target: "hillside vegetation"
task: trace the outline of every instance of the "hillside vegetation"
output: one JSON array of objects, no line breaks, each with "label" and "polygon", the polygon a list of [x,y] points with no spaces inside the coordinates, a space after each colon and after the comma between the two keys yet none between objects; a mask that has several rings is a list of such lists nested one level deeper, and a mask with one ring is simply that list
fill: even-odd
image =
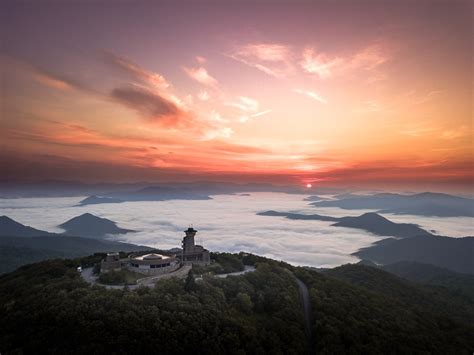
[{"label": "hillside vegetation", "polygon": [[[324,274],[253,255],[219,255],[223,268],[236,263],[237,258],[243,264],[256,266],[256,271],[240,276],[221,279],[206,275],[199,283],[191,275],[185,280],[170,279],[161,281],[152,289],[143,287],[136,290],[111,290],[87,284],[75,270],[76,265],[90,265],[99,260],[98,256],[70,261],[55,260],[24,266],[14,272],[0,277],[0,353],[143,353],[264,354],[308,354],[308,344],[304,329],[304,316],[296,280],[296,276],[309,287],[313,319],[312,330],[314,342],[311,346],[319,353],[362,353],[366,354],[401,353],[470,354],[474,348],[472,311],[472,299],[465,299],[463,303],[451,302],[447,294],[440,293],[435,301],[430,302],[431,291],[377,269],[363,270],[348,265],[349,270],[335,271],[338,275]],[[454,309],[460,304],[467,310],[464,316]],[[434,310],[441,304],[445,307],[442,313]],[[386,290],[377,286],[389,281]],[[410,300],[411,295],[416,295],[420,299]]]}]

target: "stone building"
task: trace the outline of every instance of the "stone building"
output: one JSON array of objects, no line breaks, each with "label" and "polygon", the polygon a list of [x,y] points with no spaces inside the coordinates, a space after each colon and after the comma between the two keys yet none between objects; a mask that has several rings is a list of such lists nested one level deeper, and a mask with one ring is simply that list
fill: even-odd
[{"label": "stone building", "polygon": [[197,232],[194,228],[190,227],[185,231],[185,236],[182,241],[182,249],[181,260],[182,264],[201,265],[206,265],[210,264],[210,255],[209,251],[202,246],[195,244],[195,236]]},{"label": "stone building", "polygon": [[141,255],[135,255],[133,254],[129,256],[129,262],[127,266],[129,270],[146,275],[156,275],[168,273],[174,271],[179,268],[180,264],[175,256],[169,256],[153,253],[149,254]]},{"label": "stone building", "polygon": [[101,272],[118,271],[122,270],[121,269],[121,263],[119,253],[114,252],[112,253],[108,253],[105,258],[101,262]]}]

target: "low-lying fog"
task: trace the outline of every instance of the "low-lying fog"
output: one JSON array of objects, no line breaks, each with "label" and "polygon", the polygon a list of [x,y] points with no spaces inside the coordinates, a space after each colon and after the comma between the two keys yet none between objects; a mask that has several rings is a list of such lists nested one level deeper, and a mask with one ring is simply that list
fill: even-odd
[{"label": "low-lying fog", "polygon": [[[315,221],[291,220],[280,217],[257,216],[256,212],[268,210],[289,211],[309,214],[314,213],[332,216],[355,216],[367,211],[361,210],[344,210],[337,208],[317,208],[309,206],[307,201],[303,201],[304,195],[296,195],[276,193],[254,193],[249,196],[217,195],[212,200],[198,201],[128,202],[117,204],[104,204],[79,207],[74,206],[85,197],[65,198],[32,198],[0,200],[0,215],[6,215],[21,223],[39,229],[55,232],[62,232],[57,226],[71,218],[87,212],[115,221],[120,227],[137,230],[138,232],[112,237],[120,240],[165,249],[180,246],[183,230],[191,224],[198,230],[197,241],[212,251],[226,251],[233,252],[246,251],[289,262],[298,265],[307,265],[321,267],[331,267],[359,260],[350,254],[365,246],[383,238],[361,230],[331,226],[331,222]],[[460,237],[472,234],[473,218],[447,218],[384,214],[385,217],[395,222],[417,223],[423,228],[444,236]]]}]

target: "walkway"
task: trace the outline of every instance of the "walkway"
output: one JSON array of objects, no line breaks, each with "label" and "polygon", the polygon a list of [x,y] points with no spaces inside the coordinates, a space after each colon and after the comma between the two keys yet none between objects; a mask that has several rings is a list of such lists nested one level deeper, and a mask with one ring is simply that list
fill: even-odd
[{"label": "walkway", "polygon": [[164,279],[168,279],[173,277],[184,278],[188,273],[192,266],[187,265],[183,265],[178,269],[172,272],[166,274],[147,277],[137,280],[137,284],[129,285],[108,285],[102,284],[97,281],[97,276],[92,274],[93,268],[85,268],[81,273],[81,275],[85,281],[91,284],[96,285],[102,286],[108,289],[122,289],[126,287],[131,290],[137,289],[138,287],[143,286],[153,288],[158,281]]}]

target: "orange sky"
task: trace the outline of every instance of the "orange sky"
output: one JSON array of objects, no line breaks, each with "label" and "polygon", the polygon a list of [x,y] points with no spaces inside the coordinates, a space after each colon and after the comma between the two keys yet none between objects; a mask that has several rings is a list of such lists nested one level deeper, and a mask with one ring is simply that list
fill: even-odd
[{"label": "orange sky", "polygon": [[[91,4],[78,8],[77,4],[8,4],[12,16],[2,27],[8,38],[2,56],[2,93],[1,148],[8,179],[37,179],[60,177],[65,179],[130,181],[180,179],[227,179],[252,181],[379,185],[388,182],[401,185],[418,182],[471,186],[473,161],[472,128],[472,3],[467,1],[337,2],[274,2],[258,2],[253,6],[246,2],[202,2],[181,3]],[[107,174],[95,169],[99,165],[107,168]]]}]

